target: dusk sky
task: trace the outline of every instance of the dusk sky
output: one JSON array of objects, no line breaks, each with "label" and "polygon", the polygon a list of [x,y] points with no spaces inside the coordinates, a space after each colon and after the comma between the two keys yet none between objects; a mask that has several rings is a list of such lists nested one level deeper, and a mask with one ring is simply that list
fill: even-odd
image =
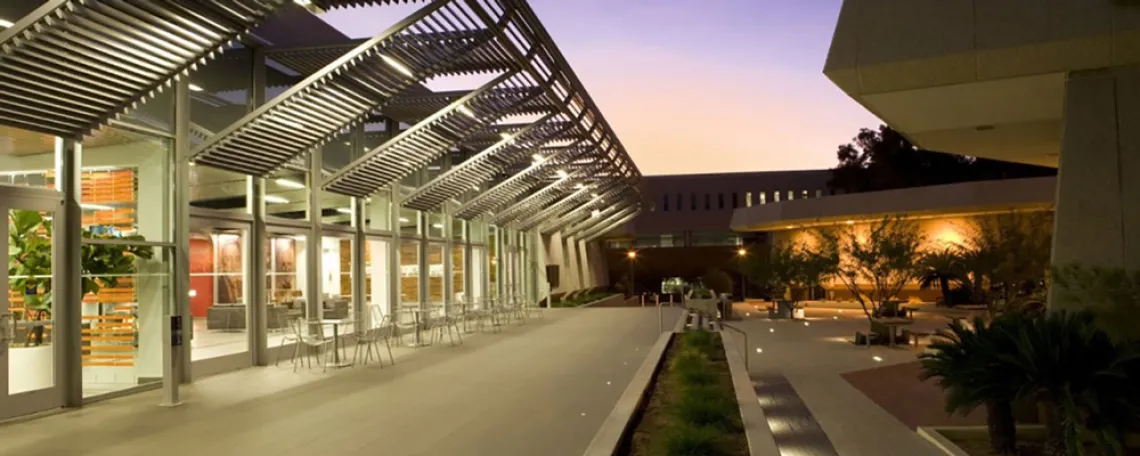
[{"label": "dusk sky", "polygon": [[[530,0],[531,4],[642,172],[647,175],[825,168],[834,166],[836,146],[848,142],[861,127],[876,126],[880,122],[821,75],[841,0],[652,0]],[[323,18],[351,37],[375,36],[418,7],[392,6],[332,11]]]}]

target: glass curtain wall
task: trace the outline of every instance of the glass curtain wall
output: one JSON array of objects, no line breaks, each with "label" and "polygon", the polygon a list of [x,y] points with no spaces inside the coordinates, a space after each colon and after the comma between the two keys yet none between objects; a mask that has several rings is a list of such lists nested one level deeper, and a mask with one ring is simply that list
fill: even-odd
[{"label": "glass curtain wall", "polygon": [[128,388],[162,379],[165,316],[169,314],[173,306],[171,249],[173,204],[172,169],[173,160],[170,140],[114,128],[104,128],[85,142],[82,156],[81,195],[83,247],[82,356],[84,397]]},{"label": "glass curtain wall", "polygon": [[[322,240],[321,263],[322,287],[323,293],[321,319],[350,319],[354,316],[352,276],[352,252],[354,241],[351,237],[343,236],[325,236]],[[342,325],[341,331],[352,332],[352,325]]]},{"label": "glass curtain wall", "polygon": [[373,327],[379,327],[381,320],[371,318],[378,314],[382,317],[391,314],[390,297],[391,278],[388,257],[394,253],[391,247],[391,240],[384,238],[370,238],[366,241],[365,258],[365,284],[366,302],[369,308],[365,315],[366,321],[371,321]]},{"label": "glass curtain wall", "polygon": [[278,347],[288,332],[288,322],[294,319],[307,317],[307,301],[308,295],[306,254],[310,244],[308,235],[281,231],[274,231],[271,227],[266,243],[265,269],[266,273],[266,295],[269,301],[267,312],[267,323],[272,325],[268,339],[269,347]]},{"label": "glass curtain wall", "polygon": [[[250,304],[249,298],[249,249],[248,228],[228,228],[211,227],[196,229],[192,232],[190,242],[190,314],[193,337],[191,341],[193,360],[207,359],[247,352],[249,348],[247,335]],[[272,318],[267,324],[272,328],[278,327],[283,322]],[[210,222],[196,220],[194,224],[206,224]]]},{"label": "glass curtain wall", "polygon": [[428,250],[427,255],[428,263],[428,277],[427,288],[428,290],[427,303],[430,308],[442,309],[445,303],[444,298],[445,266],[444,268],[445,248],[445,244],[433,242],[428,244]]}]

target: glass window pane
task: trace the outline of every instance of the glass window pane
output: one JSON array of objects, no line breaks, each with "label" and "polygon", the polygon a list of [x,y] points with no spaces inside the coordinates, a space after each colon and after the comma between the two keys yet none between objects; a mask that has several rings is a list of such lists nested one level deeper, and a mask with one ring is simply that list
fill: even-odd
[{"label": "glass window pane", "polygon": [[158,381],[162,378],[163,347],[167,342],[163,332],[167,323],[165,316],[172,306],[171,279],[172,256],[168,249],[146,246],[103,244],[84,244],[84,257],[104,259],[98,263],[84,265],[84,297],[82,306],[83,376],[83,394],[87,397],[133,387],[143,383]]},{"label": "glass window pane", "polygon": [[409,240],[402,240],[400,248],[400,303],[402,307],[419,307],[420,296],[419,279],[420,274],[419,261],[419,241]]},{"label": "glass window pane", "polygon": [[376,196],[367,199],[365,203],[366,217],[368,223],[367,228],[371,230],[383,231],[387,231],[391,230],[391,218],[390,214],[391,202],[390,197],[386,195]]},{"label": "glass window pane", "polygon": [[366,301],[370,307],[369,311],[365,313],[367,321],[371,321],[373,327],[378,327],[382,322],[374,318],[378,312],[380,316],[389,315],[391,310],[389,304],[390,276],[389,255],[393,254],[390,241],[370,239],[366,243],[365,256],[365,273],[366,281],[365,285]]},{"label": "glass window pane", "polygon": [[[190,307],[194,338],[192,342],[192,359],[197,360],[225,356],[248,351],[248,339],[243,335],[247,332],[248,318],[247,281],[248,267],[248,245],[247,230],[206,229],[192,234],[190,245]],[[279,322],[269,321],[269,326],[273,329]]]},{"label": "glass window pane", "polygon": [[[322,284],[322,302],[321,319],[347,319],[354,315],[352,304],[352,257],[353,239],[327,236],[322,238],[321,254]],[[341,325],[339,330],[343,332],[352,332],[352,325]]]},{"label": "glass window pane", "polygon": [[12,209],[7,212],[8,236],[8,310],[11,314],[14,337],[8,341],[7,353],[8,391],[1,394],[14,394],[50,388],[55,385],[54,374],[55,357],[50,329],[53,321],[51,296],[53,267],[52,263],[53,239],[50,213],[28,210]]}]

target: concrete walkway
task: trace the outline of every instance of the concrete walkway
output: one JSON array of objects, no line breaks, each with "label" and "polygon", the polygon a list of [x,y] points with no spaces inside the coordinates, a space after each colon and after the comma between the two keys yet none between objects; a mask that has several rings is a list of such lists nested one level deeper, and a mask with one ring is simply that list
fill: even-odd
[{"label": "concrete walkway", "polygon": [[867,323],[861,312],[828,312],[809,316],[809,321],[768,320],[755,313],[744,316],[747,310],[739,310],[744,320],[727,323],[749,333],[750,373],[782,455],[809,456],[839,455],[850,456],[933,456],[942,453],[842,377],[845,373],[914,361],[918,349],[856,346],[849,342],[856,331],[867,331]]},{"label": "concrete walkway", "polygon": [[[439,346],[400,354],[394,367],[361,366],[323,374],[318,369],[293,373],[289,366],[250,369],[203,380],[186,388],[187,405],[172,409],[158,408],[158,394],[153,392],[105,402],[40,419],[0,426],[2,453],[25,456],[115,456],[336,455],[581,455],[658,337],[657,309],[628,309],[555,309],[547,312],[547,318],[508,328],[500,334],[473,335],[460,347]],[[680,312],[669,308],[666,321],[670,329]]]}]

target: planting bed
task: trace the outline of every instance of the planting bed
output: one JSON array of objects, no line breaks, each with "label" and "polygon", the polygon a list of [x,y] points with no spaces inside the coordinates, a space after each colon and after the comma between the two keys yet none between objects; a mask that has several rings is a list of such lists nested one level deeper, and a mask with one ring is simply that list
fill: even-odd
[{"label": "planting bed", "polygon": [[714,456],[748,456],[748,443],[741,424],[741,419],[720,334],[698,330],[691,330],[676,336],[668,350],[662,367],[651,386],[641,410],[636,416],[630,433],[617,454],[628,456],[674,456],[691,455]]}]

